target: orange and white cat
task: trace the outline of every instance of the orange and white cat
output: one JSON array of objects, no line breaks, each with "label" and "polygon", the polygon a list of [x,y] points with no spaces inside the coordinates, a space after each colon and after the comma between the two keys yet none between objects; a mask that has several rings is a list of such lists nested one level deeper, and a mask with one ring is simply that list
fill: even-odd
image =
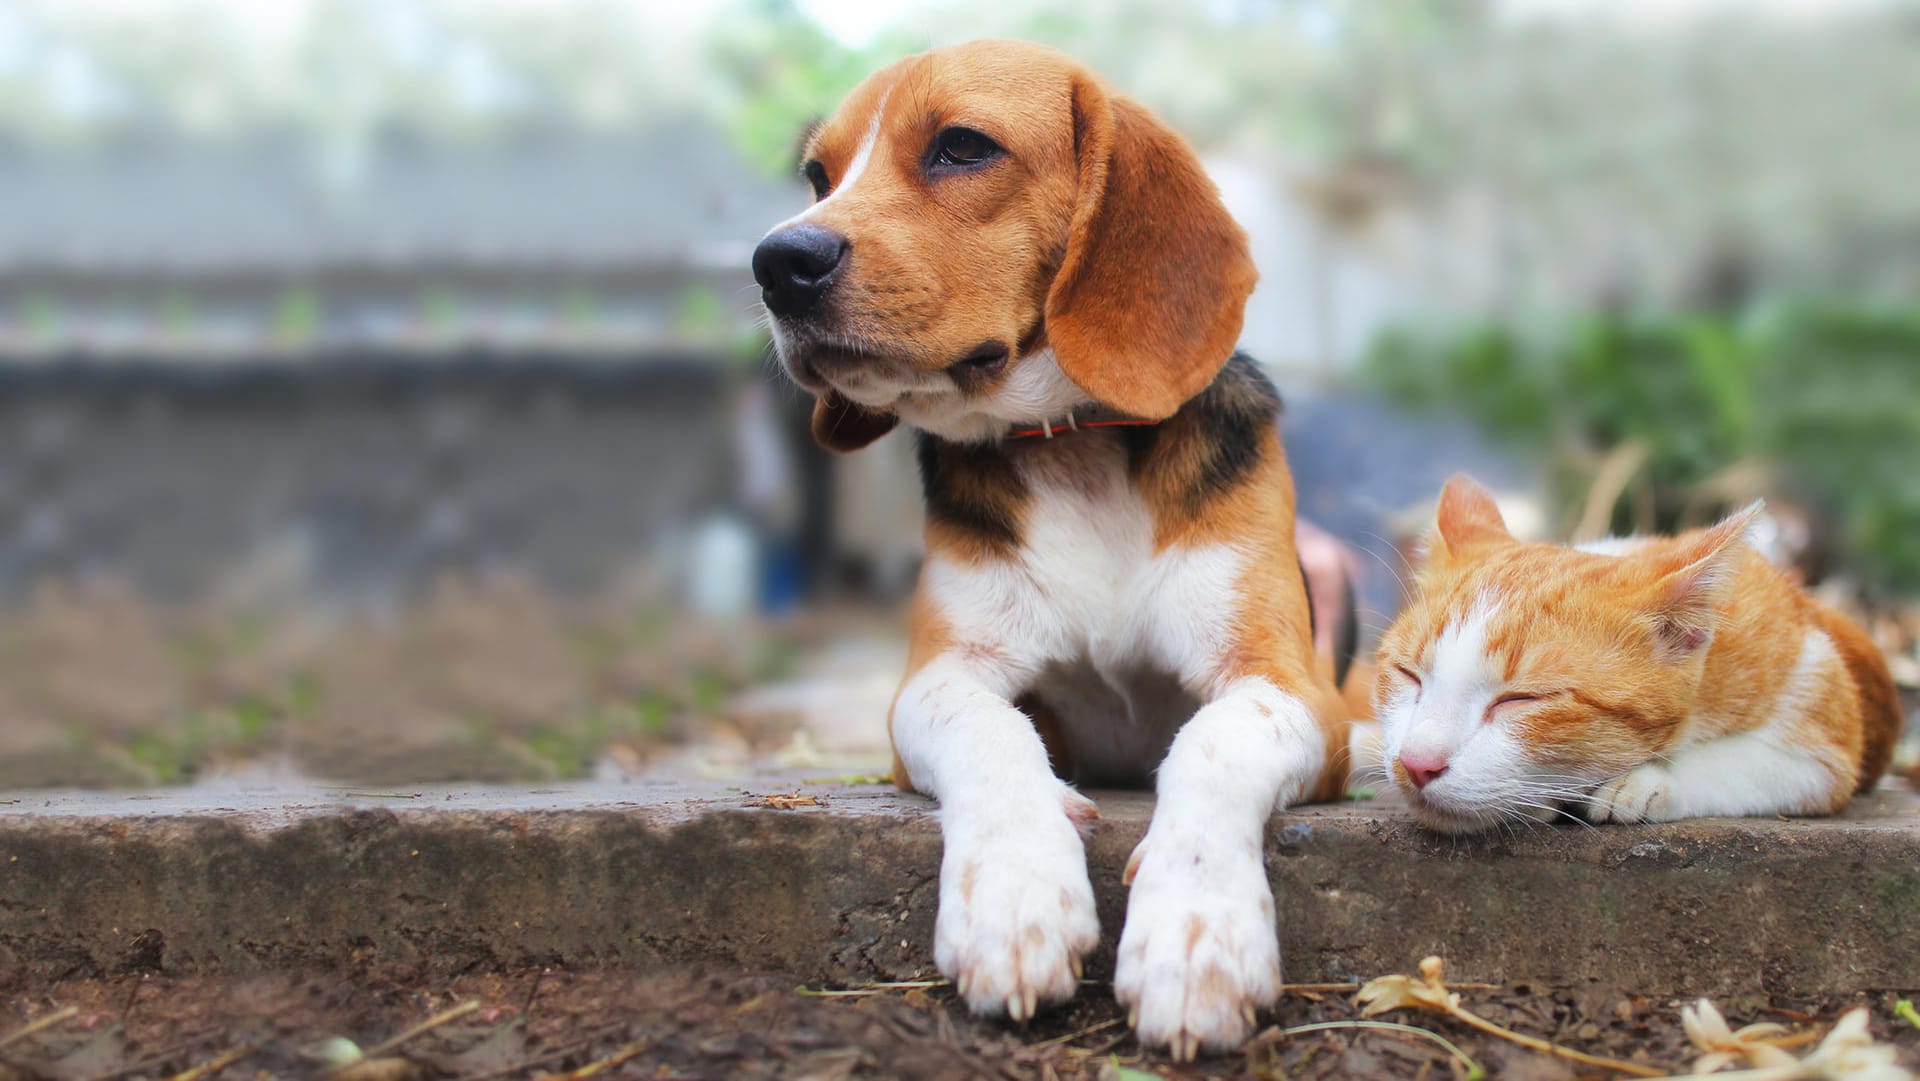
[{"label": "orange and white cat", "polygon": [[1873,785],[1887,766],[1901,720],[1896,692],[1884,660],[1861,627],[1811,598],[1743,541],[1759,503],[1709,528],[1666,538],[1615,539],[1572,547],[1516,541],[1484,488],[1458,475],[1445,485],[1414,598],[1382,639],[1375,697],[1385,768],[1426,826],[1451,833],[1578,814],[1594,822],[1658,822],[1698,816],[1831,813]]}]

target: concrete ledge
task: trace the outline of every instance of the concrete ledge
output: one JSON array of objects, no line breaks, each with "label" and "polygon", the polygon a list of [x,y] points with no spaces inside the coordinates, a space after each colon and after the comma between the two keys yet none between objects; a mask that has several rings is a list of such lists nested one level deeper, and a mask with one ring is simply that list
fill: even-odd
[{"label": "concrete ledge", "polygon": [[[827,982],[927,976],[940,846],[932,805],[882,786],[806,785],[792,774],[738,783],[665,783],[538,790],[430,788],[363,797],[324,789],[226,788],[151,796],[25,794],[0,810],[0,970],[36,981],[147,970],[183,974],[398,965],[440,973],[542,966],[642,968],[667,962],[721,962]],[[1882,791],[1833,820],[1709,820],[1662,827],[1550,828],[1462,841],[1421,832],[1390,802],[1303,808],[1275,818],[1268,850],[1290,980],[1341,980],[1409,969],[1421,955],[1443,953],[1457,978],[1600,985],[1653,995],[1820,994],[1920,988],[1920,796]],[[1089,854],[1106,940],[1088,975],[1106,977],[1125,904],[1119,873],[1152,808],[1145,794],[1105,793]],[[800,790],[822,802],[785,810],[753,805],[753,795]]]}]

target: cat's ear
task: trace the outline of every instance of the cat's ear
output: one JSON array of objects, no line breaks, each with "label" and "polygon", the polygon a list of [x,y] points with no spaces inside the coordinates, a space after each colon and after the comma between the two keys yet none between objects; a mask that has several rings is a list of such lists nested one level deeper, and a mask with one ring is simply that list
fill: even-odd
[{"label": "cat's ear", "polygon": [[1491,494],[1475,480],[1464,474],[1455,474],[1446,483],[1439,498],[1434,529],[1428,544],[1428,561],[1442,563],[1463,558],[1483,548],[1514,543],[1513,538]]},{"label": "cat's ear", "polygon": [[1744,540],[1765,506],[1758,500],[1711,527],[1681,537],[1676,549],[1665,561],[1670,567],[1658,581],[1656,637],[1663,652],[1671,659],[1679,660],[1701,655],[1711,643],[1718,620],[1718,610],[1729,596],[1746,550]]}]

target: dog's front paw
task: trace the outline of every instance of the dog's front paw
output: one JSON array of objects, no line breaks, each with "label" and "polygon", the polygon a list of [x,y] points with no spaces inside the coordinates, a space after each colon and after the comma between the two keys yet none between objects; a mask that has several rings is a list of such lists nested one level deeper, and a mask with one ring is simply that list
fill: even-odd
[{"label": "dog's front paw", "polygon": [[1630,823],[1667,821],[1674,817],[1674,778],[1669,770],[1659,765],[1647,764],[1635,768],[1599,786],[1588,798],[1587,817],[1594,823]]},{"label": "dog's front paw", "polygon": [[[1019,1022],[1032,1017],[1039,1005],[1063,1001],[1075,994],[1082,971],[1082,957],[1098,943],[1099,927],[1076,820],[1057,809],[1028,816],[999,816],[991,823],[955,824],[946,835],[935,936],[935,960],[974,1012],[984,1015],[1004,1014]],[[1067,811],[1092,816],[1092,804],[1076,795],[1064,801]]]},{"label": "dog's front paw", "polygon": [[1128,913],[1118,952],[1115,989],[1143,1046],[1168,1047],[1175,1060],[1191,1060],[1201,1048],[1216,1053],[1236,1048],[1252,1033],[1258,1009],[1271,1005],[1280,991],[1281,975],[1274,906],[1258,843],[1246,852],[1215,843],[1193,845],[1158,841],[1149,833],[1127,865],[1131,884]]}]

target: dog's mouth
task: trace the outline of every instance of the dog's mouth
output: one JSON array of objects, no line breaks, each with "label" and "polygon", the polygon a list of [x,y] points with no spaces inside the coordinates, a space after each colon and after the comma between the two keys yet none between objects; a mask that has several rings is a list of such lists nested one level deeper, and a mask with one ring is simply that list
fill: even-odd
[{"label": "dog's mouth", "polygon": [[817,397],[834,391],[852,402],[872,410],[887,410],[906,396],[937,391],[952,393],[952,386],[936,373],[923,372],[910,362],[851,342],[818,339],[804,342],[782,341],[779,353],[782,364],[795,383]]},{"label": "dog's mouth", "polygon": [[816,395],[832,390],[870,407],[884,407],[890,399],[910,395],[975,394],[990,388],[1009,367],[1013,351],[1006,341],[995,339],[986,340],[943,368],[930,371],[920,362],[860,343],[821,336],[789,336],[780,342],[779,355],[790,377],[805,390]]},{"label": "dog's mouth", "polygon": [[831,337],[791,334],[776,336],[777,352],[790,377],[803,388],[817,395],[831,389],[843,389],[840,384],[848,382],[861,383],[878,374],[889,373],[897,366],[856,342]]},{"label": "dog's mouth", "polygon": [[1010,358],[1010,349],[1006,343],[998,340],[990,340],[980,344],[959,360],[948,366],[947,373],[957,387],[967,394],[977,391],[993,382],[1006,368]]},{"label": "dog's mouth", "polygon": [[831,388],[808,359],[781,356],[781,366],[791,380],[803,390],[816,396],[824,393]]}]

